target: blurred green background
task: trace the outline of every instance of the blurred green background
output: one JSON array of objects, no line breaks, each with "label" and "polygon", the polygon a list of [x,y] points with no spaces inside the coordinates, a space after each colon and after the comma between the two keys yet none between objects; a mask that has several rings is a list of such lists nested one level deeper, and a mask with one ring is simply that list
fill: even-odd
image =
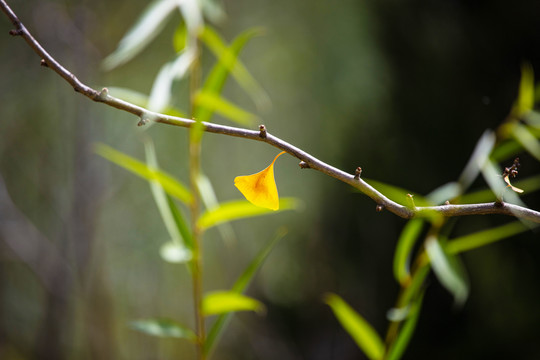
[{"label": "blurred green background", "polygon": [[[0,20],[0,222],[0,359],[192,359],[193,346],[181,340],[152,338],[129,329],[130,320],[157,316],[173,318],[192,327],[191,281],[184,267],[163,262],[158,249],[168,238],[147,183],[92,153],[93,143],[102,142],[143,160],[142,137],[152,136],[161,167],[187,183],[187,130],[164,125],[138,129],[136,117],[78,96],[57,74],[39,66],[39,59],[22,40],[8,36],[11,25],[4,15]],[[345,1],[224,0],[225,17],[216,28],[229,41],[248,27],[265,27],[265,35],[250,41],[240,58],[271,96],[272,108],[260,115],[269,131],[326,162],[351,173],[360,165],[364,176],[424,194],[458,177],[485,128],[495,129],[507,116],[517,93],[521,63],[526,60],[540,73],[539,1]],[[392,276],[392,259],[395,243],[405,221],[387,212],[376,213],[374,202],[341,183],[314,171],[299,169],[297,159],[284,155],[274,167],[280,195],[299,197],[304,210],[233,222],[234,242],[224,242],[217,230],[208,231],[204,240],[204,290],[227,289],[266,241],[283,225],[289,232],[273,251],[247,293],[267,304],[267,314],[238,313],[215,351],[215,359],[354,359],[365,358],[320,299],[326,291],[336,292],[384,334],[387,310],[392,307],[399,289]],[[540,358],[538,259],[540,255],[539,233],[533,231],[462,256],[471,280],[471,296],[462,310],[452,308],[452,297],[432,277],[417,330],[404,359],[473,359]],[[24,23],[50,53],[90,87],[122,86],[148,94],[159,68],[174,56],[171,43],[180,15],[171,19],[159,37],[139,57],[111,72],[100,71],[100,65],[145,8],[148,1],[25,1],[8,1]],[[232,183],[235,176],[259,172],[278,152],[265,144],[206,133],[203,140],[203,172],[210,178],[220,201],[242,198]],[[509,221],[502,216],[459,218],[454,234],[462,234]],[[223,92],[227,98],[254,112],[256,107],[232,79]],[[521,157],[524,175],[538,173],[538,163],[525,153]],[[184,105],[188,95],[184,83],[179,83],[176,102]],[[538,210],[540,202],[535,194],[522,196],[527,205]],[[215,58],[205,51],[202,64],[209,66]],[[217,116],[213,121],[230,124]]]}]

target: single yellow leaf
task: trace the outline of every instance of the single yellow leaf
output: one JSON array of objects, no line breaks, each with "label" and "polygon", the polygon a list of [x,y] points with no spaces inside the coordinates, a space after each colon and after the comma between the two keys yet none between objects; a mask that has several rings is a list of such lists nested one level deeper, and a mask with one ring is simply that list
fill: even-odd
[{"label": "single yellow leaf", "polygon": [[253,175],[239,176],[234,179],[234,183],[235,185],[245,197],[250,202],[257,206],[274,210],[279,210],[279,198],[274,176],[274,171],[273,167],[276,160],[279,156],[285,153],[285,150],[277,155],[269,166],[265,169]]}]

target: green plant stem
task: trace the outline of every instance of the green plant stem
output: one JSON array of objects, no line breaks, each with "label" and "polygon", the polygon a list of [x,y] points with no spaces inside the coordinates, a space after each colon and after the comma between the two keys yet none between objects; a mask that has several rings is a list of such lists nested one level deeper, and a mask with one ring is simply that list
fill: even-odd
[{"label": "green plant stem", "polygon": [[[201,149],[200,136],[192,134],[190,134],[189,149],[189,154],[190,158],[189,167],[190,186],[192,195],[192,201],[190,205],[192,236],[193,247],[192,272],[194,308],[195,315],[197,340],[197,359],[204,360],[206,356],[204,351],[206,338],[204,318],[202,311],[203,288],[202,281],[202,232],[198,223],[200,212],[200,205],[201,201],[198,184],[198,180],[200,173],[200,163]],[[198,53],[191,69],[190,86],[191,113],[194,114],[194,103],[195,95],[199,89],[201,80],[200,57],[200,48],[198,45]],[[197,126],[191,128],[192,133],[198,131]]]}]

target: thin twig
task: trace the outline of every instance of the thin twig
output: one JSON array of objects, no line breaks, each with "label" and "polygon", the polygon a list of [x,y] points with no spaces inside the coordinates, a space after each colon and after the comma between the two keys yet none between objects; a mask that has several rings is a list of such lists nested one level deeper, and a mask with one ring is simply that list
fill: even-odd
[{"label": "thin twig", "polygon": [[[460,205],[456,204],[438,206],[409,208],[392,201],[355,174],[349,174],[330,165],[266,131],[266,137],[260,137],[261,131],[250,130],[210,123],[203,123],[204,131],[212,133],[220,134],[264,142],[286,152],[302,161],[303,168],[312,168],[348,184],[354,187],[375,201],[377,210],[381,211],[385,209],[403,218],[409,219],[415,217],[429,217],[436,213],[446,217],[471,215],[502,214],[540,223],[540,212],[512,204],[494,202],[490,203]],[[76,76],[66,69],[49,54],[30,33],[7,4],[4,0],[0,0],[0,7],[16,28],[9,33],[24,38],[27,43],[42,59],[42,64],[54,71],[67,81],[75,90],[93,100],[133,114],[140,118],[139,124],[143,124],[149,121],[189,128],[196,122],[193,120],[156,113],[122,100],[109,95],[107,88],[97,91],[81,82]]]}]

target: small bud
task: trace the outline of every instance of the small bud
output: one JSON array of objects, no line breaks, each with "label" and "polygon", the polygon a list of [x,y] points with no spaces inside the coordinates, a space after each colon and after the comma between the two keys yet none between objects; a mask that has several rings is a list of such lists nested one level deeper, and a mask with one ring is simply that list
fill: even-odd
[{"label": "small bud", "polygon": [[45,59],[41,59],[40,64],[41,66],[45,67],[49,67],[48,64]]},{"label": "small bud", "polygon": [[137,124],[137,126],[142,126],[146,125],[149,121],[148,119],[141,117],[140,121]]},{"label": "small bud", "polygon": [[108,88],[105,88],[105,87],[99,92],[98,97],[101,100],[106,100],[107,97],[109,92]]},{"label": "small bud", "polygon": [[265,138],[267,137],[267,133],[265,125],[260,125],[259,128],[260,132],[259,135],[261,138]]},{"label": "small bud", "polygon": [[450,205],[450,203],[447,199],[447,201],[445,201],[445,205]]},{"label": "small bud", "polygon": [[358,178],[359,180],[362,172],[362,168],[361,167],[357,167],[355,171],[355,175],[354,178],[358,180]]},{"label": "small bud", "polygon": [[22,30],[18,29],[13,29],[9,31],[9,34],[12,36],[18,36],[22,35]]},{"label": "small bud", "polygon": [[300,161],[299,166],[301,167],[299,168],[306,169],[310,168],[310,165],[304,161]]},{"label": "small bud", "polygon": [[384,210],[384,206],[382,205],[377,205],[375,210],[378,212],[380,212]]}]

